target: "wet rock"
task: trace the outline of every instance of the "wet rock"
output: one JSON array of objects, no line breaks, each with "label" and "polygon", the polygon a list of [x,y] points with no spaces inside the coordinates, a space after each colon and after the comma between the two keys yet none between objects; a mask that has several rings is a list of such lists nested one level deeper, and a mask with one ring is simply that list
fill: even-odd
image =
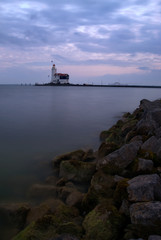
[{"label": "wet rock", "polygon": [[85,230],[85,239],[93,239],[97,240],[104,239],[109,240],[118,239],[120,233],[119,232],[123,226],[124,222],[123,219],[117,210],[114,206],[98,205],[97,207],[87,214],[84,220],[83,225],[83,226]]},{"label": "wet rock", "polygon": [[139,158],[138,160],[138,164],[137,171],[140,172],[147,172],[145,173],[150,172],[148,173],[152,172],[153,166],[153,162],[154,161],[150,160]]},{"label": "wet rock", "polygon": [[107,143],[103,142],[100,146],[98,150],[98,156],[99,158],[107,156],[109,154],[117,149],[118,149],[118,145],[114,143]]},{"label": "wet rock", "polygon": [[128,188],[127,186],[128,197],[129,201],[133,202],[148,201],[161,200],[161,178],[156,174],[152,174],[148,175],[140,175],[128,181]]},{"label": "wet rock", "polygon": [[103,158],[98,160],[97,165],[97,169],[106,165],[107,166],[109,166],[109,170],[113,171],[114,174],[117,174],[119,170],[123,170],[124,169],[136,158],[137,154],[138,151],[142,144],[141,140],[136,142],[134,142],[127,144],[124,145],[124,146],[110,154]]},{"label": "wet rock", "polygon": [[161,236],[157,235],[153,235],[149,236],[148,240],[161,240]]},{"label": "wet rock", "polygon": [[89,161],[94,161],[94,160],[96,157],[94,152],[93,149],[90,149],[86,151],[83,157],[82,161],[89,162],[87,161],[91,162]]},{"label": "wet rock", "polygon": [[130,214],[129,208],[130,206],[129,202],[128,202],[125,198],[122,202],[121,206],[119,210],[120,213],[126,215],[124,216],[129,216]]},{"label": "wet rock", "polygon": [[18,232],[22,230],[25,225],[27,215],[30,209],[30,206],[26,203],[10,203],[6,204],[0,204],[0,238],[3,239],[12,239]]},{"label": "wet rock", "polygon": [[114,181],[117,183],[124,179],[125,178],[118,175],[115,175],[114,177]]},{"label": "wet rock", "polygon": [[130,132],[136,125],[138,121],[139,120],[133,119],[127,122],[127,123],[122,126],[121,130],[121,134],[124,138],[128,133],[129,132]]},{"label": "wet rock", "polygon": [[75,236],[74,236],[67,234],[63,234],[59,236],[54,238],[50,238],[49,240],[80,240]]},{"label": "wet rock", "polygon": [[61,236],[63,235],[61,234],[74,236],[79,238],[82,233],[82,228],[80,224],[81,220],[83,219],[80,219],[78,210],[76,208],[67,206],[65,204],[61,203],[57,206],[57,207],[53,213],[47,214],[34,221],[29,225],[15,237],[14,236],[13,240],[22,240],[20,239],[27,240],[32,240],[30,239],[38,240],[42,240],[55,238]]},{"label": "wet rock", "polygon": [[56,197],[57,195],[57,189],[56,187],[52,185],[42,184],[34,184],[30,189],[28,195],[29,193],[29,197],[34,198],[40,198],[44,199],[42,198]]},{"label": "wet rock", "polygon": [[160,147],[161,143],[161,139],[158,139],[154,136],[151,137],[146,141],[144,143],[141,147],[142,150],[145,150],[150,151],[156,153],[157,153],[157,152]]},{"label": "wet rock", "polygon": [[66,204],[70,206],[80,207],[81,205],[82,199],[83,201],[84,194],[80,192],[75,190],[76,191],[71,192],[66,199]]},{"label": "wet rock", "polygon": [[83,161],[68,160],[70,161],[63,161],[61,162],[59,176],[67,179],[68,181],[71,180],[75,182],[79,182],[80,183],[85,182],[89,182],[91,179],[95,171],[95,163],[81,162]]},{"label": "wet rock", "polygon": [[161,125],[161,101],[159,100],[158,100],[151,102],[145,99],[141,101],[140,106],[140,107],[143,111],[142,119],[138,122],[137,127],[137,131],[142,135],[148,135],[152,134],[153,135],[157,128],[159,128]]},{"label": "wet rock", "polygon": [[45,201],[38,206],[32,207],[28,213],[27,216],[26,221],[26,225],[27,225],[33,222],[33,221],[37,221],[38,219],[43,217],[43,216],[55,211],[57,207],[61,204],[63,204],[60,200],[54,199],[49,199]]},{"label": "wet rock", "polygon": [[77,151],[70,152],[56,157],[52,160],[52,164],[54,168],[57,167],[59,167],[61,162],[63,161],[70,160],[76,160],[81,161],[83,158],[85,154],[86,153],[82,150],[75,150]]},{"label": "wet rock", "polygon": [[155,153],[157,156],[157,157],[161,158],[161,138],[158,139],[154,136],[153,136],[150,138],[145,142],[144,143],[141,148],[142,150]]},{"label": "wet rock", "polygon": [[132,224],[136,224],[148,226],[159,226],[160,228],[161,222],[161,202],[157,201],[152,201],[154,202],[149,202],[135,203],[130,206],[130,216]]}]

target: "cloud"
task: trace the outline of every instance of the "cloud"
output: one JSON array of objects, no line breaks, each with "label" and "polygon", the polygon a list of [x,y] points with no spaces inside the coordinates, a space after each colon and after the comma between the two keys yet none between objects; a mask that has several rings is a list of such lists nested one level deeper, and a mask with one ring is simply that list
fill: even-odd
[{"label": "cloud", "polygon": [[91,67],[97,65],[102,70],[99,72],[100,76],[106,67],[105,74],[110,72],[109,65],[113,69],[117,69],[117,74],[123,74],[121,69],[127,69],[124,73],[129,75],[128,69],[136,69],[129,74],[134,74],[141,72],[148,72],[154,74],[153,70],[160,70],[161,62],[161,32],[160,28],[161,16],[160,14],[161,8],[160,0],[145,0],[141,1],[137,0],[129,0],[125,1],[113,0],[108,1],[104,0],[99,1],[95,0],[78,1],[72,0],[68,1],[64,0],[45,0],[25,0],[21,1],[15,0],[7,0],[1,3],[0,10],[0,20],[1,24],[0,33],[0,72],[5,69],[14,67],[18,70],[18,66],[28,70],[31,69],[37,71],[47,71],[47,63],[49,63],[49,69],[51,58],[60,66],[67,66],[70,72],[75,75],[76,69],[78,69],[79,74],[83,76],[81,71],[82,67],[86,67],[86,75],[93,76],[93,72],[97,75]]}]

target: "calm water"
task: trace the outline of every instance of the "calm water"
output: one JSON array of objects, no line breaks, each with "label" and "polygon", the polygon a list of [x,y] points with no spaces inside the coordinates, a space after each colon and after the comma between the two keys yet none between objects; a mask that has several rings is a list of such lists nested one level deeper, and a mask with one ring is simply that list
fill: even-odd
[{"label": "calm water", "polygon": [[123,113],[128,111],[132,112],[138,106],[141,99],[146,98],[150,100],[154,100],[161,97],[161,89],[114,88],[70,87],[45,87],[23,86],[5,86],[1,85],[0,88],[0,199],[20,200],[24,198],[26,190],[33,182],[38,182],[44,180],[47,175],[51,174],[50,161],[55,155],[81,148],[87,149],[92,148],[96,149],[99,145],[99,134],[102,130],[107,129],[118,120]]}]

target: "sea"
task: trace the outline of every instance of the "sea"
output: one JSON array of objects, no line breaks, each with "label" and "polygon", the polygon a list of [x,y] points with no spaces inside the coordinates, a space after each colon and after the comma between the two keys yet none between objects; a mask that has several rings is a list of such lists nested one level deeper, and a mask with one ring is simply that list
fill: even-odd
[{"label": "sea", "polygon": [[9,85],[0,85],[0,202],[17,201],[23,201],[26,199],[28,190],[34,183],[39,183],[44,182],[47,176],[54,174],[51,165],[51,161],[55,156],[78,149],[82,149],[87,150],[91,148],[97,150],[100,144],[99,136],[100,132],[109,128],[126,112],[133,112],[139,106],[140,100],[144,99],[153,100],[161,98],[161,89],[148,88],[100,87],[82,87],[72,86],[65,87],[53,86],[31,86]]}]

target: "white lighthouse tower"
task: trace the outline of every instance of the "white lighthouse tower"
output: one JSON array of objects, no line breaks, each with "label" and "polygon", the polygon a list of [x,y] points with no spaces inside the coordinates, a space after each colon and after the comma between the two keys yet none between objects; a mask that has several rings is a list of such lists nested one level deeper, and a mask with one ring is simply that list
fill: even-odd
[{"label": "white lighthouse tower", "polygon": [[55,76],[57,76],[56,72],[57,74],[57,70],[54,63],[51,70],[51,82],[57,84],[57,77]]}]

